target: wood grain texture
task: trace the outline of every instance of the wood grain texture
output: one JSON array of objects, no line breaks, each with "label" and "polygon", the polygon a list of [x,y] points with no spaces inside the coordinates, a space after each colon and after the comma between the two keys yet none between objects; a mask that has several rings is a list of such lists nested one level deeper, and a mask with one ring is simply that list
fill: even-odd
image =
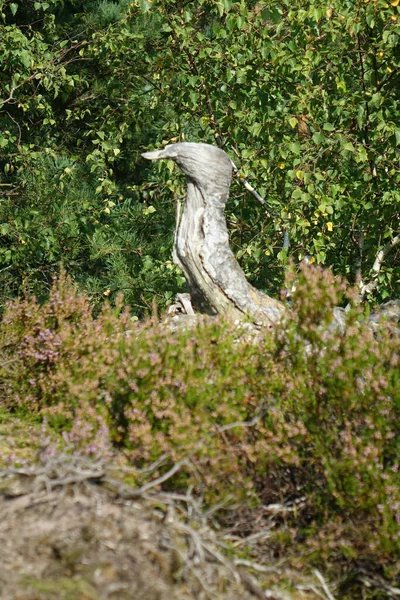
[{"label": "wood grain texture", "polygon": [[249,284],[229,245],[229,239],[224,210],[229,193],[232,171],[232,162],[224,151],[211,145],[199,143],[179,143],[167,146],[162,150],[144,153],[143,157],[150,160],[169,159],[174,161],[187,176],[187,195],[182,213],[177,220],[173,257],[174,261],[182,270],[188,283],[193,306],[199,312],[210,314],[219,314],[240,320],[248,318],[257,324],[272,325],[279,322],[285,310],[282,303],[262,293]]}]

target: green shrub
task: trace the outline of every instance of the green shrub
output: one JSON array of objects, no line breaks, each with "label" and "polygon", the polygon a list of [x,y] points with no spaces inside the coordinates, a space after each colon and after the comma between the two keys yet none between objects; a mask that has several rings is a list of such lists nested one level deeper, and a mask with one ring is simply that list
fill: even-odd
[{"label": "green shrub", "polygon": [[107,297],[113,304],[120,290],[138,316],[151,312],[152,301],[156,298],[159,305],[165,307],[183,284],[184,278],[170,260],[173,239],[174,217],[172,205],[163,211],[148,214],[136,190],[129,191],[129,197],[116,193],[113,201],[95,193],[97,179],[82,162],[66,156],[40,152],[27,166],[23,189],[15,195],[13,202],[0,202],[0,312],[4,309],[6,299],[23,295],[26,288],[41,301],[48,297],[53,276],[59,272],[60,261],[81,288],[85,289],[97,312]]},{"label": "green shrub", "polygon": [[342,560],[381,565],[387,576],[397,576],[400,551],[399,524],[399,414],[400,410],[399,339],[384,327],[374,335],[360,309],[353,308],[346,313],[347,326],[343,332],[333,324],[333,307],[352,294],[328,272],[305,266],[298,278],[292,311],[274,334],[260,333],[256,343],[242,330],[215,320],[201,320],[196,328],[176,333],[154,319],[142,323],[134,322],[120,301],[116,308],[107,307],[94,319],[89,301],[80,295],[63,273],[54,283],[48,302],[41,306],[32,297],[9,304],[1,325],[2,374],[9,410],[37,412],[54,428],[61,429],[65,442],[77,452],[100,454],[120,453],[139,468],[161,461],[152,476],[162,475],[181,460],[182,468],[165,484],[179,489],[192,483],[210,504],[232,495],[238,501],[269,503],[302,501],[276,533],[275,545],[288,555],[299,545],[316,565],[322,560],[333,563]]}]

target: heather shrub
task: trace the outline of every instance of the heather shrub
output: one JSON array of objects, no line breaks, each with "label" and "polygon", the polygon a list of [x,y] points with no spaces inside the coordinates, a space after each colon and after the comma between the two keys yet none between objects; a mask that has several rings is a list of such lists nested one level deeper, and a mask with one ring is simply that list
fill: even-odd
[{"label": "heather shrub", "polygon": [[275,430],[279,445],[285,440],[294,448],[295,460],[292,464],[301,476],[300,488],[312,499],[304,528],[308,548],[332,561],[342,554],[349,559],[363,558],[394,565],[400,551],[399,421],[400,405],[399,336],[394,337],[384,325],[375,336],[359,307],[353,306],[346,315],[346,327],[343,332],[333,319],[333,308],[343,300],[350,301],[355,292],[346,289],[344,282],[335,280],[330,272],[304,266],[300,274],[293,300],[294,311],[277,334],[277,359],[282,366],[282,382],[284,390],[279,407],[279,417],[270,420],[270,427]]},{"label": "heather shrub", "polygon": [[276,553],[291,554],[299,545],[309,561],[334,563],[344,559],[351,563],[380,564],[386,575],[396,577],[400,552],[399,419],[400,407],[399,338],[383,326],[374,334],[357,305],[345,313],[346,328],[336,326],[333,317],[333,307],[352,299],[352,292],[329,272],[305,266],[297,277],[292,310],[274,333],[259,334],[257,341],[229,324],[207,319],[201,320],[196,328],[174,332],[154,318],[142,323],[134,322],[120,301],[116,308],[106,307],[95,319],[89,301],[79,293],[64,274],[55,281],[48,302],[41,305],[32,297],[9,304],[1,325],[2,376],[7,406],[12,410],[35,412],[62,433],[64,442],[76,452],[88,452],[97,455],[118,453],[138,468],[137,483],[142,482],[149,465],[157,465],[150,474],[153,478],[167,473],[175,464],[181,467],[164,485],[180,489],[192,484],[210,505],[232,496],[236,501],[266,504],[286,503],[294,508],[280,524],[272,541]]},{"label": "heather shrub", "polygon": [[[131,321],[128,310],[106,308],[94,319],[89,303],[63,274],[54,283],[48,302],[41,306],[34,298],[16,301],[8,307],[2,322],[3,353],[15,356],[14,370],[3,373],[7,387],[8,405],[15,409],[38,412],[52,426],[61,429],[65,441],[76,449],[98,454],[122,448],[131,461],[140,466],[165,454],[165,470],[181,458],[189,458],[185,468],[198,483],[198,472],[202,471],[201,484],[214,483],[215,489],[253,485],[241,463],[251,459],[254,451],[246,442],[244,421],[262,411],[265,375],[266,370],[273,371],[272,356],[262,355],[254,345],[240,342],[236,332],[217,322],[201,322],[196,330],[184,331],[177,335],[153,319],[141,324]],[[218,481],[222,470],[227,475],[223,482]]]},{"label": "heather shrub", "polygon": [[[5,405],[14,410],[38,414],[49,422],[51,426],[62,431],[64,438],[78,447],[84,444],[88,448],[110,452],[109,434],[104,407],[91,401],[89,391],[95,384],[96,368],[100,367],[96,377],[101,377],[100,361],[103,357],[102,351],[107,346],[109,337],[112,333],[116,340],[125,333],[128,313],[122,311],[119,305],[113,310],[107,305],[97,319],[93,318],[92,308],[88,299],[77,291],[77,288],[62,271],[59,277],[54,279],[48,302],[42,305],[33,297],[15,300],[8,306],[2,322],[1,333],[2,353],[5,359],[2,373],[5,390]],[[93,366],[91,373],[94,377],[88,378],[82,369],[85,363],[85,357],[91,357]],[[87,401],[82,404],[78,391],[86,385],[88,389]]]}]

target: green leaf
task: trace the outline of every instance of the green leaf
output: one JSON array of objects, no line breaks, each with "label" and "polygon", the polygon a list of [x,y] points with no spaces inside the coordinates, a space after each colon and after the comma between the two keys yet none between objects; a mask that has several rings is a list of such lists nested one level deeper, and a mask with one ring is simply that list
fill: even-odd
[{"label": "green leaf", "polygon": [[18,5],[15,3],[10,3],[10,9],[13,15],[14,17],[18,9]]},{"label": "green leaf", "polygon": [[331,132],[335,130],[335,126],[331,123],[328,122],[324,123],[323,128],[326,131]]},{"label": "green leaf", "polygon": [[360,105],[357,112],[357,123],[359,128],[361,129],[363,125],[363,121],[364,117],[365,109],[363,105]]},{"label": "green leaf", "polygon": [[143,209],[143,214],[148,215],[152,214],[156,212],[156,208],[153,206],[151,205],[146,208]]},{"label": "green leaf", "polygon": [[139,6],[142,12],[145,13],[149,11],[151,7],[151,2],[147,0],[139,0]]},{"label": "green leaf", "polygon": [[380,106],[382,99],[382,94],[379,92],[377,92],[373,94],[370,100],[370,106],[377,108]]},{"label": "green leaf", "polygon": [[237,22],[236,15],[233,13],[229,13],[226,19],[226,25],[227,29],[231,32],[236,29]]},{"label": "green leaf", "polygon": [[218,2],[216,3],[218,12],[220,17],[222,17],[224,13],[224,3],[220,2]]},{"label": "green leaf", "polygon": [[354,146],[351,142],[347,142],[343,147],[343,150],[346,150],[352,152],[356,151]]},{"label": "green leaf", "polygon": [[368,156],[365,148],[363,147],[365,146],[359,146],[357,150],[356,160],[358,163],[361,162],[367,162],[368,158]]},{"label": "green leaf", "polygon": [[325,137],[321,132],[315,132],[312,137],[312,140],[317,144],[319,144],[325,141],[326,138]]},{"label": "green leaf", "polygon": [[30,67],[31,61],[31,57],[30,53],[26,50],[25,49],[18,52],[20,59],[22,63],[26,68]]},{"label": "green leaf", "polygon": [[375,25],[375,20],[373,15],[371,14],[369,15],[367,15],[366,20],[367,23],[370,28],[373,29]]},{"label": "green leaf", "polygon": [[262,132],[263,126],[261,123],[257,123],[257,122],[253,124],[251,131],[252,133],[256,138],[260,136],[261,132]]},{"label": "green leaf", "polygon": [[191,90],[189,93],[190,99],[193,105],[196,106],[197,106],[199,98],[199,93]]},{"label": "green leaf", "polygon": [[301,145],[299,142],[295,142],[288,145],[293,154],[298,155],[301,153]]}]

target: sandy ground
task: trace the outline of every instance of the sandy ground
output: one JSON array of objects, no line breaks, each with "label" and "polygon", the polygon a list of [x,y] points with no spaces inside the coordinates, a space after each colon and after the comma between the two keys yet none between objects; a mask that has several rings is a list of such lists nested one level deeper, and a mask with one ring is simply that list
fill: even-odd
[{"label": "sandy ground", "polygon": [[[199,531],[180,520],[170,511],[142,499],[123,500],[99,484],[85,482],[49,490],[33,491],[32,482],[21,487],[15,479],[12,486],[5,485],[0,500],[0,600],[174,600],[219,598],[247,600],[257,597],[266,597],[256,585],[251,594],[251,578],[242,578],[230,567],[228,559],[224,565],[212,543],[212,532]],[[206,545],[198,542],[205,534]]]}]

